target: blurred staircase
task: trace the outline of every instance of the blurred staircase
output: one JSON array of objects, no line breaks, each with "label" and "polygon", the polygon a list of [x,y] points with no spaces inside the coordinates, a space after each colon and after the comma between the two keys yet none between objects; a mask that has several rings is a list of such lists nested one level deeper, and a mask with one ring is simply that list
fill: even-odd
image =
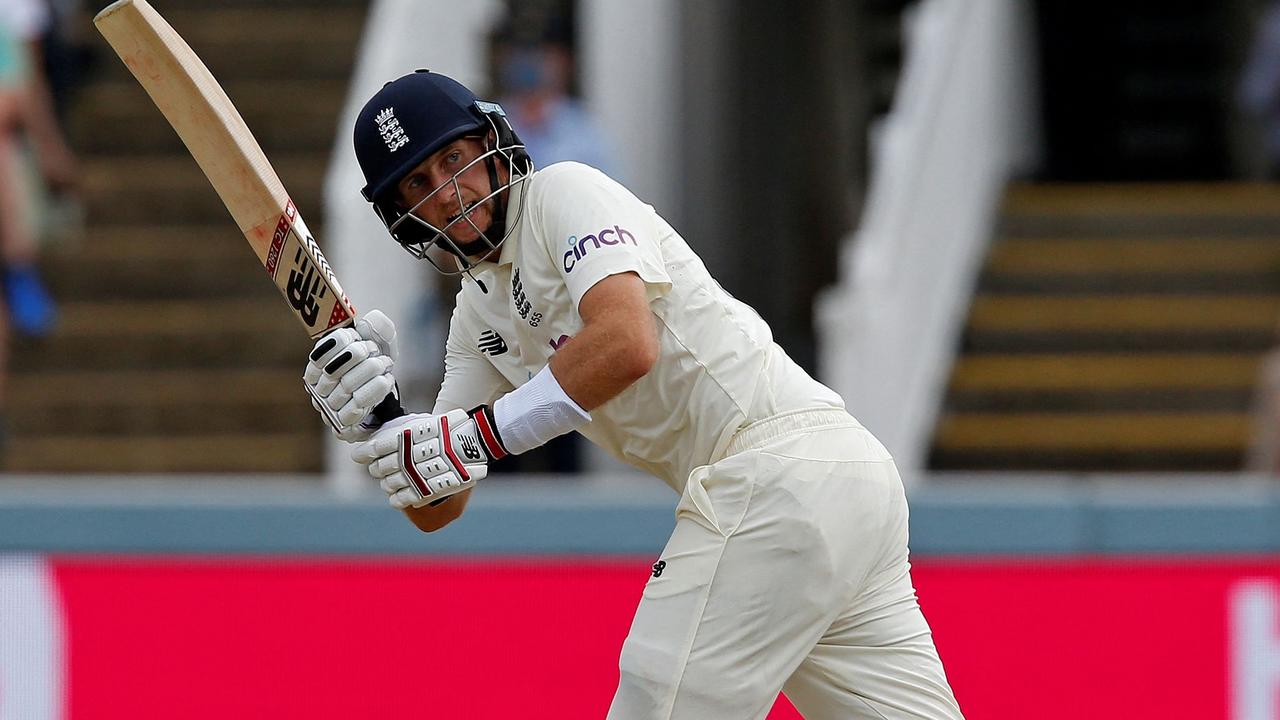
[{"label": "blurred staircase", "polygon": [[[56,248],[46,256],[45,273],[60,304],[61,321],[56,333],[43,341],[22,341],[14,350],[4,470],[22,472],[311,472],[321,469],[322,430],[301,388],[300,371],[309,343],[215,193],[166,122],[106,44],[99,40],[96,74],[76,98],[68,131],[82,164],[89,231],[77,248]],[[248,122],[322,246],[321,185],[366,13],[363,0],[224,0],[216,4],[187,0],[152,0],[156,7],[204,60]]]},{"label": "blurred staircase", "polygon": [[1250,432],[1249,409],[1263,354],[1276,345],[1280,311],[1280,188],[1262,185],[1207,184],[1023,185],[1007,193],[1000,235],[990,254],[976,294],[934,442],[930,466],[938,469],[1155,470],[1236,470],[1241,467]]}]

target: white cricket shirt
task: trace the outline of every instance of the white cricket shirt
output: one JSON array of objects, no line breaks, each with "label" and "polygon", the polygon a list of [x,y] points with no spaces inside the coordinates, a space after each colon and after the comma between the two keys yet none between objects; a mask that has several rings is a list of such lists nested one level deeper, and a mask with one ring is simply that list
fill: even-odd
[{"label": "white cricket shirt", "polygon": [[683,239],[651,207],[599,171],[578,163],[557,163],[535,173],[512,193],[509,204],[513,216],[521,192],[526,203],[496,262],[484,262],[473,274],[486,290],[465,276],[450,325],[443,382],[435,412],[484,404],[521,385],[546,365],[557,347],[582,329],[577,303],[596,282],[615,274],[634,271],[645,283],[659,333],[660,355],[650,373],[592,412],[592,421],[580,432],[620,460],[659,477],[680,493],[692,468],[716,461],[740,426],[787,411],[815,407],[844,407],[840,396],[808,376],[773,342],[770,330],[756,312],[723,290]]}]

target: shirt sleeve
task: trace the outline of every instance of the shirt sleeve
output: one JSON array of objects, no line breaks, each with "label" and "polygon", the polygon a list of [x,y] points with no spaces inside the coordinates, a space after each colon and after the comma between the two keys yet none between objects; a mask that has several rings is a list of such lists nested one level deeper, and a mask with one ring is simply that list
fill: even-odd
[{"label": "shirt sleeve", "polygon": [[498,397],[515,389],[479,350],[475,340],[469,332],[460,292],[452,315],[446,346],[444,378],[432,412],[437,415],[454,409],[468,410],[482,404],[492,404]]},{"label": "shirt sleeve", "polygon": [[540,237],[547,245],[554,265],[558,268],[576,308],[588,290],[606,277],[633,271],[644,281],[650,302],[670,290],[671,281],[665,269],[661,249],[661,224],[653,210],[620,185],[596,169],[576,163],[561,163],[546,169],[534,197],[534,212],[539,213]]}]

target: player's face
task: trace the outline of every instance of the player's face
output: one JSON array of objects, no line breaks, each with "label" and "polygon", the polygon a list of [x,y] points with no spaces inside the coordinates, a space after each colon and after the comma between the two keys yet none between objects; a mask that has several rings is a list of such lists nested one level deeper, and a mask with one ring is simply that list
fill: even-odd
[{"label": "player's face", "polygon": [[[401,202],[417,216],[436,228],[442,229],[454,243],[463,248],[480,239],[482,233],[492,225],[495,205],[499,198],[488,198],[492,193],[486,162],[480,159],[486,150],[483,139],[475,137],[466,137],[456,140],[430,156],[407,174],[398,184]],[[505,168],[499,162],[500,183],[505,182]]]}]

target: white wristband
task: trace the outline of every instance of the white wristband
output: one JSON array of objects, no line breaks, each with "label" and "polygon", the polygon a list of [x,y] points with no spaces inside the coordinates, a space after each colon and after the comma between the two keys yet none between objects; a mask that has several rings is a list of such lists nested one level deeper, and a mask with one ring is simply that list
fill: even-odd
[{"label": "white wristband", "polygon": [[539,446],[554,438],[579,428],[592,420],[590,415],[567,395],[554,376],[548,364],[527,383],[498,399],[493,406],[494,421],[503,445],[511,454],[519,454]]}]

